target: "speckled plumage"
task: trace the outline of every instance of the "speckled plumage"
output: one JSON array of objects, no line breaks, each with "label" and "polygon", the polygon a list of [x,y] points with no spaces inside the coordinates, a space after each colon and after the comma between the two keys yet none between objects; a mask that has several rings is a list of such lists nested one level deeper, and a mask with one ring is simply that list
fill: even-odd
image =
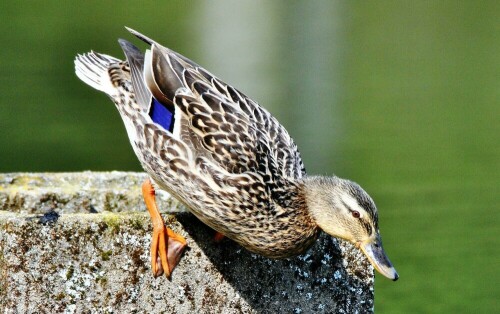
[{"label": "speckled plumage", "polygon": [[151,95],[141,79],[133,84],[134,66],[142,74],[143,61],[142,54],[128,42],[120,41],[127,54],[128,62],[93,52],[79,57],[80,62],[77,66],[85,82],[96,72],[87,65],[97,66],[101,70],[100,77],[109,76],[111,85],[106,90],[116,105],[126,125],[132,146],[147,173],[152,177],[157,186],[169,192],[186,204],[200,220],[250,250],[265,256],[278,258],[296,255],[306,250],[316,239],[318,228],[307,211],[301,187],[301,179],[306,172],[295,144],[287,132],[266,110],[237,90],[221,81],[193,62],[164,47],[158,46],[159,51],[171,65],[169,69],[181,80],[175,90],[169,90],[168,99],[182,114],[172,133],[155,124],[148,115],[149,103],[136,96],[137,90],[141,90],[147,100]]},{"label": "speckled plumage", "polygon": [[[235,88],[223,82],[194,62],[134,31],[128,30],[152,47],[144,54],[124,39],[119,41],[128,60],[122,61],[109,56],[93,52],[78,56],[75,62],[76,73],[87,84],[108,94],[114,102],[124,122],[131,144],[143,167],[153,180],[156,186],[169,192],[184,203],[201,221],[252,251],[268,257],[279,258],[293,256],[304,252],[314,243],[321,228],[331,234],[359,243],[367,239],[379,241],[376,207],[370,197],[355,183],[334,177],[330,178],[308,177],[296,146],[289,134],[270,113]],[[175,114],[172,132],[153,120],[151,114],[152,98]],[[363,217],[352,218],[352,212],[363,212]]]}]

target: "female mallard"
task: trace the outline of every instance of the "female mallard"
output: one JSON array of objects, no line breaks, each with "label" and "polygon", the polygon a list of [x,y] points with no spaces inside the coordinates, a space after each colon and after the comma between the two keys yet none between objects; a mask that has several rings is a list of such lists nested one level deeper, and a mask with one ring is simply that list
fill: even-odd
[{"label": "female mallard", "polygon": [[122,61],[109,56],[93,52],[78,56],[75,61],[76,75],[87,84],[109,95],[114,102],[123,120],[132,146],[143,167],[152,179],[143,183],[143,193],[154,227],[151,249],[152,267],[155,276],[164,272],[169,276],[179,260],[186,243],[184,238],[165,227],[155,203],[153,183],[155,187],[165,190],[187,205],[191,212],[207,225],[253,252],[272,258],[290,257],[304,252],[314,243],[320,229],[331,235],[352,242],[364,252],[374,267],[385,276],[394,280],[398,279],[397,273],[384,252],[379,232],[377,210],[370,196],[356,183],[336,177],[307,176],[296,145],[283,126],[263,108],[236,89],[220,80],[194,62],[135,31],[128,30],[151,47],[145,54],[126,40],[118,40],[128,60]]}]

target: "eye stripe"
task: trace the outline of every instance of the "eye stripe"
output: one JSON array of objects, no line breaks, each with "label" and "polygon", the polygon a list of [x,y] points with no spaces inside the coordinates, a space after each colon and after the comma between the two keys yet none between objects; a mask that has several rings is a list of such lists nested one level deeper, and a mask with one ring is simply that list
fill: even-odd
[{"label": "eye stripe", "polygon": [[342,204],[351,212],[355,211],[347,204],[342,200],[341,199]]},{"label": "eye stripe", "polygon": [[372,234],[373,230],[370,224],[368,223],[364,223],[363,221],[363,226],[364,226],[368,234],[370,235]]},{"label": "eye stripe", "polygon": [[[367,232],[370,236],[373,232],[373,229],[370,224],[361,219],[360,220],[360,221]],[[351,208],[351,207],[342,200],[341,201],[342,203],[351,213],[356,211]]]},{"label": "eye stripe", "polygon": [[358,211],[353,209],[346,203],[342,200],[341,201],[342,203],[351,213],[356,212],[358,212],[361,216],[361,212]]}]

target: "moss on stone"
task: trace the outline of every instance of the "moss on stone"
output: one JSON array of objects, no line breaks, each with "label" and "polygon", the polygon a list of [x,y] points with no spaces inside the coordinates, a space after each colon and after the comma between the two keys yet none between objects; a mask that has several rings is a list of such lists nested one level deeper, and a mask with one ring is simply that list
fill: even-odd
[{"label": "moss on stone", "polygon": [[114,213],[104,213],[106,214],[102,214],[102,218],[104,222],[105,222],[107,226],[111,231],[114,234],[118,233],[120,230],[121,220],[119,215]]},{"label": "moss on stone", "polygon": [[73,266],[71,266],[67,269],[66,273],[65,278],[66,276],[66,280],[68,280],[72,278],[74,274],[74,270],[75,271]]},{"label": "moss on stone", "polygon": [[107,261],[109,260],[111,255],[112,255],[112,251],[110,250],[106,251],[101,251],[100,254],[101,258],[103,261]]}]

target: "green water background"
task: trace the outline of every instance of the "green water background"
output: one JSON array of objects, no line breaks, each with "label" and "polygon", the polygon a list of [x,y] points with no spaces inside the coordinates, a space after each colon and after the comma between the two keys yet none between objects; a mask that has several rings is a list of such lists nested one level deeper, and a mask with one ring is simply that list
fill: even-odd
[{"label": "green water background", "polygon": [[140,170],[116,110],[107,98],[80,82],[73,73],[74,54],[94,50],[121,57],[122,53],[116,41],[118,37],[133,39],[122,27],[131,26],[191,58],[253,97],[276,116],[296,139],[309,173],[335,174],[358,181],[374,198],[379,208],[381,231],[387,251],[402,278],[395,283],[376,275],[376,311],[383,313],[498,313],[500,253],[499,233],[500,89],[500,6],[498,1],[319,1],[315,2],[267,1],[172,1],[158,6],[151,2],[71,1],[3,1],[0,5],[0,172],[29,171]]}]

